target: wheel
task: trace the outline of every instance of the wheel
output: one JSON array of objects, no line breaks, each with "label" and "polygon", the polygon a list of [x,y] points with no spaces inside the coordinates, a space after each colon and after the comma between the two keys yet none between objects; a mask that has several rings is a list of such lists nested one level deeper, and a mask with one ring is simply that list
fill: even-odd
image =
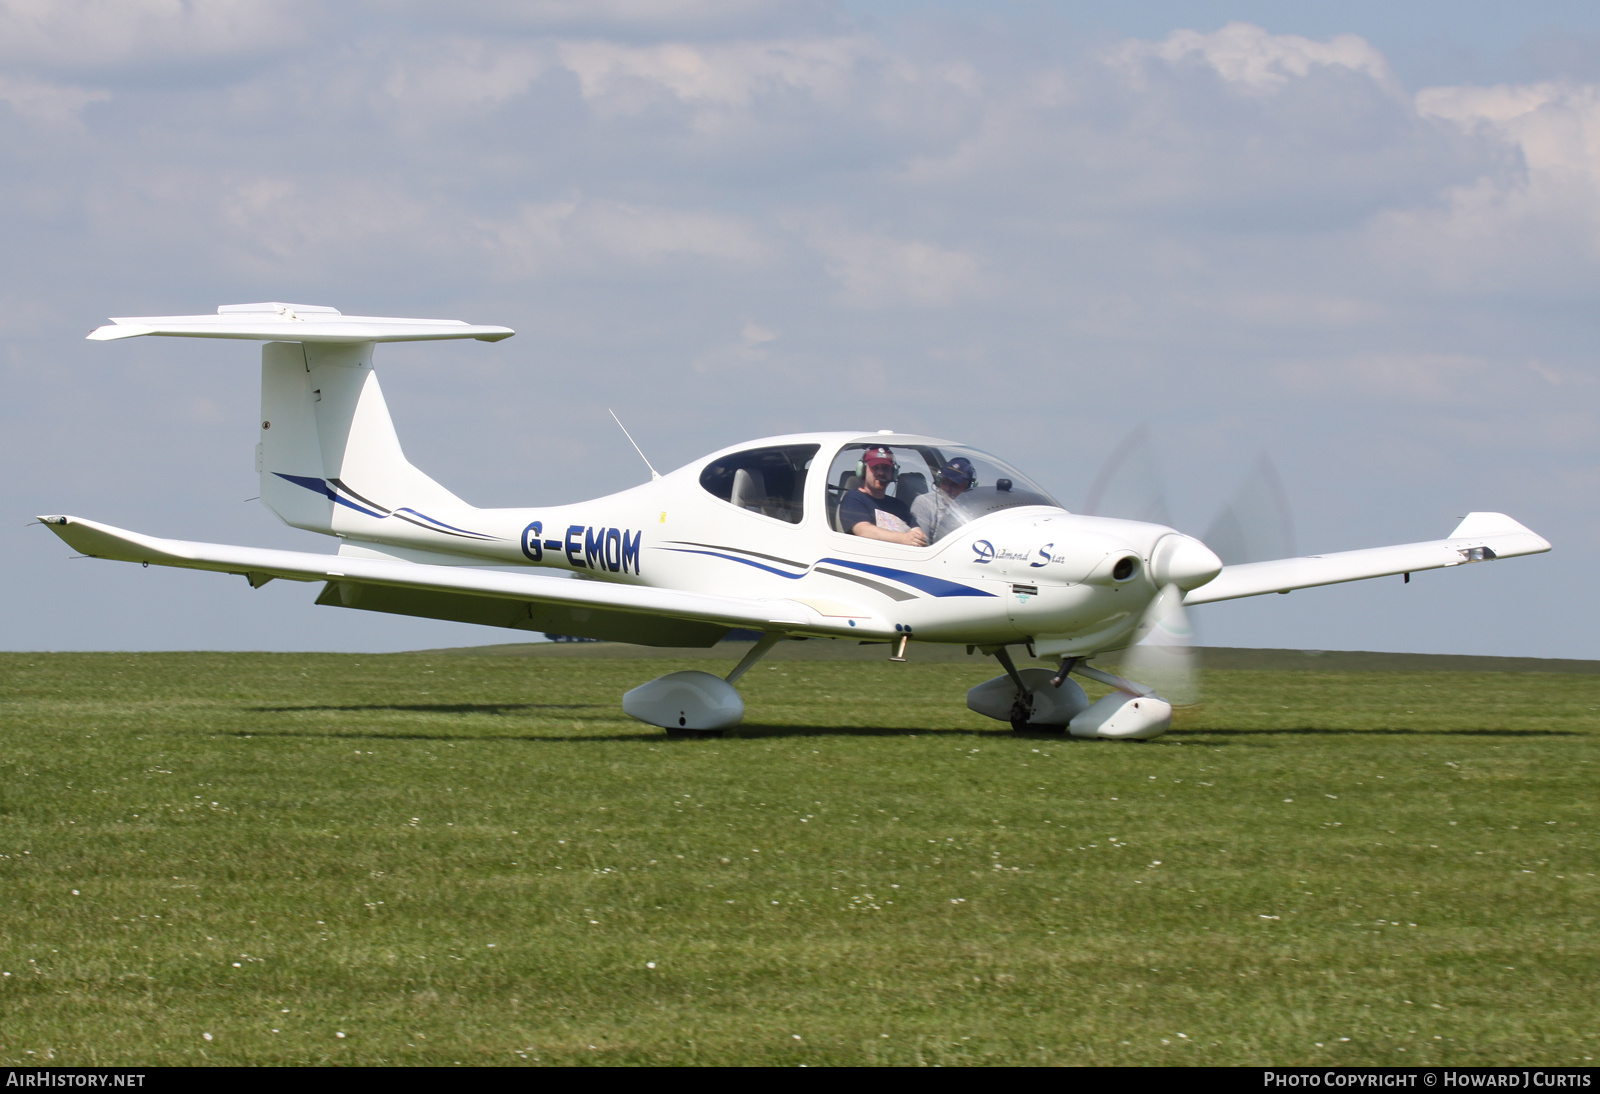
[{"label": "wheel", "polygon": [[692,739],[711,738],[722,738],[724,731],[719,729],[691,729],[675,727],[665,727],[668,736],[674,738]]},{"label": "wheel", "polygon": [[1014,700],[1010,714],[1010,723],[1014,732],[1019,733],[1029,732],[1035,728],[1028,724],[1033,712],[1033,697],[1031,693],[1019,693]]},{"label": "wheel", "polygon": [[1064,725],[1052,725],[1031,723],[1025,720],[1019,721],[1013,719],[1011,723],[1014,733],[1034,735],[1043,734],[1065,734],[1068,727]]}]

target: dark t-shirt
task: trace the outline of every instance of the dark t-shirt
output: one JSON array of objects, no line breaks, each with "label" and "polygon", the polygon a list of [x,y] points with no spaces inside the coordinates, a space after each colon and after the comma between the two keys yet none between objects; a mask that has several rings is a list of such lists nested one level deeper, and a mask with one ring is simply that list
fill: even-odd
[{"label": "dark t-shirt", "polygon": [[893,529],[878,518],[879,510],[898,518],[908,529],[917,527],[917,521],[906,504],[894,497],[888,496],[878,499],[860,490],[849,490],[841,501],[839,512],[841,526],[847,532],[852,532],[856,524],[863,522],[882,528]]}]

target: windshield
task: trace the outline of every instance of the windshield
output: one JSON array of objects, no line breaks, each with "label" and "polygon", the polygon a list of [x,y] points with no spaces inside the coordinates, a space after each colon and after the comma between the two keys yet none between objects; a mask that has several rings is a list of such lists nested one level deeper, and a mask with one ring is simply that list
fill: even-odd
[{"label": "windshield", "polygon": [[1019,506],[1042,505],[1061,507],[1041,487],[1001,460],[979,450],[958,445],[876,445],[864,442],[846,446],[836,455],[829,470],[827,507],[830,524],[838,531],[849,532],[853,529],[842,527],[839,515],[840,502],[848,492],[862,488],[863,461],[868,449],[887,449],[895,461],[894,479],[885,492],[907,506],[929,542],[935,542],[978,517]]}]

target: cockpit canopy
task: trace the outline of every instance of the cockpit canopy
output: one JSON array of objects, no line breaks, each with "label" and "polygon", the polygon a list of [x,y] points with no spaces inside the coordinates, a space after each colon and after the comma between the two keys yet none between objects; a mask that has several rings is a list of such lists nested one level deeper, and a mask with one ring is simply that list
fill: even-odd
[{"label": "cockpit canopy", "polygon": [[[862,441],[845,444],[835,455],[828,470],[825,489],[826,517],[831,527],[842,532],[837,511],[846,492],[862,486],[863,456],[868,448],[887,448],[896,460],[896,478],[886,491],[912,508],[931,544],[980,516],[1030,504],[1060,507],[1041,487],[1009,465],[980,450],[958,445]],[[698,481],[709,493],[739,508],[794,525],[803,521],[806,486],[821,445],[799,443],[751,448],[717,457],[704,467]],[[969,483],[949,483],[941,488],[941,470],[958,460],[968,461],[960,470],[972,477]]]},{"label": "cockpit canopy", "polygon": [[[958,445],[882,444],[863,442],[846,445],[833,459],[828,478],[827,497],[829,522],[839,532],[838,509],[845,492],[861,487],[865,470],[862,460],[868,448],[888,448],[896,462],[895,479],[886,492],[908,504],[931,544],[980,516],[1022,506],[1037,505],[1059,507],[1058,503],[1033,481],[999,459],[976,449]],[[967,462],[960,470],[971,475],[970,483],[950,482],[941,470],[960,459]]]}]

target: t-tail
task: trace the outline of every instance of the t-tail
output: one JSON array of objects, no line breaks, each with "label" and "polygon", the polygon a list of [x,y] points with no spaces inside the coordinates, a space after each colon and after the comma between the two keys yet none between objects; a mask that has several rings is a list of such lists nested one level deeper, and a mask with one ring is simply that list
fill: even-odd
[{"label": "t-tail", "polygon": [[398,520],[427,527],[451,521],[434,513],[456,515],[471,507],[410,463],[403,453],[372,363],[374,343],[269,342],[262,347],[261,425],[257,459],[262,500],[286,523],[307,530],[336,535],[371,535],[371,520]]},{"label": "t-tail", "polygon": [[459,321],[345,316],[332,308],[275,303],[220,306],[216,315],[120,318],[90,334],[90,339],[105,340],[147,335],[265,340],[262,350],[260,431],[256,454],[261,498],[286,524],[324,534],[398,541],[436,542],[439,534],[454,539],[489,539],[462,520],[473,509],[405,459],[373,366],[374,347],[380,342],[471,338],[494,342],[512,335],[510,328],[470,325]]}]

